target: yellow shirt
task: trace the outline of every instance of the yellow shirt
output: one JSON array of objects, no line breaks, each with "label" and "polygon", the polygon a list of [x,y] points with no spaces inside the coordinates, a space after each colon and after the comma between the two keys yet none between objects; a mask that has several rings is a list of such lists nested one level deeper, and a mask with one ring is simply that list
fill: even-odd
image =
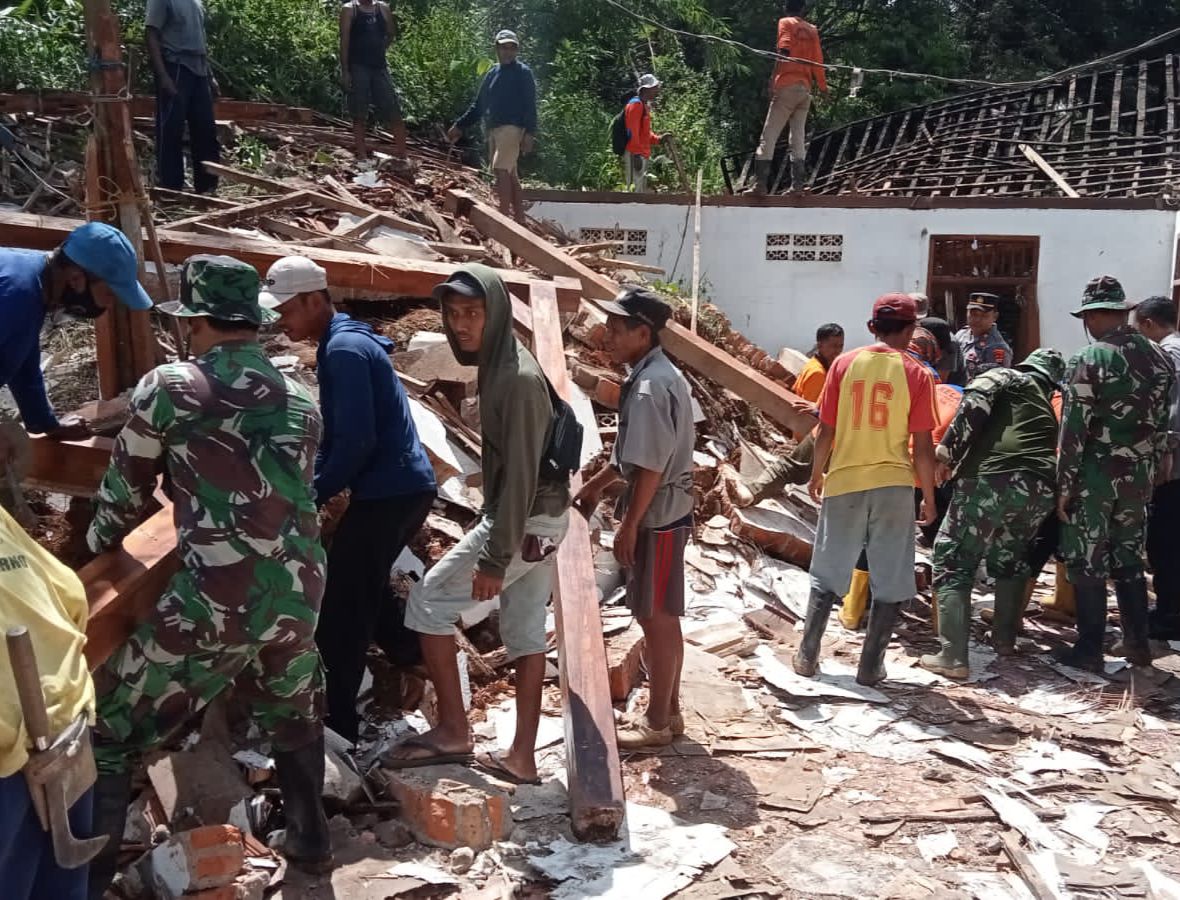
[{"label": "yellow shirt", "polygon": [[[75,573],[27,535],[6,511],[0,508],[0,626],[4,631],[19,626],[27,627],[31,635],[49,716],[52,735],[60,733],[81,713],[89,709],[92,721],[95,702],[94,688],[83,653],[88,608],[82,584]],[[0,778],[19,772],[27,760],[28,741],[5,641],[0,640]]]},{"label": "yellow shirt", "polygon": [[794,385],[794,393],[812,403],[817,403],[822,393],[828,371],[817,357],[811,357],[799,374]]}]

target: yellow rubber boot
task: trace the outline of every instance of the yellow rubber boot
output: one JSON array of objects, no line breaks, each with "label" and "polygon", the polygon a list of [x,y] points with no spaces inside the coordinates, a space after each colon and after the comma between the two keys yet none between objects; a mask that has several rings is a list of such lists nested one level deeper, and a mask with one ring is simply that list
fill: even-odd
[{"label": "yellow rubber boot", "polygon": [[856,630],[861,626],[868,603],[870,583],[868,571],[856,569],[852,572],[849,592],[843,599],[843,603],[838,618],[843,627],[849,630]]},{"label": "yellow rubber boot", "polygon": [[1042,603],[1042,608],[1050,614],[1052,618],[1072,621],[1076,619],[1076,595],[1074,587],[1069,580],[1065,566],[1059,562],[1056,565],[1055,591],[1052,600]]}]

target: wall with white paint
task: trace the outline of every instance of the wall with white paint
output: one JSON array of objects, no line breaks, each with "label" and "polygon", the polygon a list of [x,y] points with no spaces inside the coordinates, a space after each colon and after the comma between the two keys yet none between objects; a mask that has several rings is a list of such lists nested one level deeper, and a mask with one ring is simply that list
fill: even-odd
[{"label": "wall with white paint", "polygon": [[[746,336],[773,354],[783,345],[809,350],[817,325],[833,320],[845,325],[850,346],[870,339],[865,326],[874,298],[887,291],[926,291],[931,235],[991,235],[1036,236],[1040,238],[1038,289],[1042,342],[1070,353],[1085,341],[1080,325],[1068,312],[1077,306],[1086,281],[1098,274],[1115,274],[1133,299],[1170,291],[1179,224],[1176,212],[1156,209],[860,208],[705,206],[702,212],[702,276],[705,292]],[[630,258],[666,269],[668,279],[687,285],[692,273],[693,207],[674,203],[629,203],[621,196],[619,202],[577,202],[540,200],[530,209],[533,216],[551,219],[575,235],[582,228],[622,228],[647,230],[647,254]],[[841,261],[767,261],[767,234],[843,235]]]}]

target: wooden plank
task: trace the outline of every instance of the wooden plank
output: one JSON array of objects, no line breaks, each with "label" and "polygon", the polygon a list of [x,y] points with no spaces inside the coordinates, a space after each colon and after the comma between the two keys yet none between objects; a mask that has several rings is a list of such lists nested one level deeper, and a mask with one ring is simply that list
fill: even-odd
[{"label": "wooden plank", "polygon": [[1020,144],[1019,149],[1025,157],[1042,171],[1046,175],[1069,197],[1076,198],[1080,196],[1078,192],[1070,186],[1063,176],[1034,149],[1026,144]]},{"label": "wooden plank", "polygon": [[[571,510],[569,530],[557,553],[554,600],[564,717],[569,796],[573,833],[581,840],[608,841],[616,839],[624,817],[625,801],[615,730],[601,620],[596,592],[588,523],[579,513]],[[551,283],[536,282],[530,296],[534,327],[533,352],[558,393],[568,401],[571,397],[556,293]],[[581,487],[581,475],[575,475],[570,488],[575,492]]]},{"label": "wooden plank", "polygon": [[58,441],[45,436],[29,436],[30,456],[29,465],[22,482],[25,486],[79,497],[93,497],[107,469],[114,444],[113,438],[93,437],[79,441]]},{"label": "wooden plank", "polygon": [[168,223],[169,230],[187,230],[197,223],[222,226],[231,225],[281,209],[307,202],[312,195],[310,191],[296,190],[279,196],[243,204],[226,209],[210,212]]},{"label": "wooden plank", "polygon": [[[683,363],[732,391],[756,408],[799,435],[809,433],[815,426],[814,418],[797,410],[796,405],[804,402],[788,390],[699,336],[673,322],[662,331],[661,340],[666,350]],[[610,300],[620,291],[617,282],[596,272],[503,214],[462,191],[448,191],[448,206],[466,216],[482,234],[505,245],[517,256],[547,273],[578,278],[587,297],[598,300]]]},{"label": "wooden plank", "polygon": [[[0,113],[24,113],[48,115],[64,115],[86,111],[91,105],[90,95],[81,92],[42,91],[0,94]],[[241,122],[254,121],[284,122],[294,124],[311,124],[315,114],[312,109],[257,102],[219,99],[214,101],[214,115],[216,119]],[[155,114],[155,97],[144,95],[128,97],[130,114],[135,117],[153,118]]]}]

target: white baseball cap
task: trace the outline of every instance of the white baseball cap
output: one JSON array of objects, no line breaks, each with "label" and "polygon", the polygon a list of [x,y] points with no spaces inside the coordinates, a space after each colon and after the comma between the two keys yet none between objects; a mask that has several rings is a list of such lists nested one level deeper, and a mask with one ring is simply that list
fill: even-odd
[{"label": "white baseball cap", "polygon": [[661,83],[654,74],[643,74],[639,80],[639,89],[650,89],[660,87]]},{"label": "white baseball cap", "polygon": [[519,41],[516,33],[512,30],[504,29],[497,33],[495,40],[496,45],[507,44],[513,44],[519,46]]},{"label": "white baseball cap", "polygon": [[290,256],[279,260],[270,267],[265,280],[264,287],[259,296],[259,304],[265,309],[276,309],[300,294],[328,290],[327,271],[306,256]]}]

